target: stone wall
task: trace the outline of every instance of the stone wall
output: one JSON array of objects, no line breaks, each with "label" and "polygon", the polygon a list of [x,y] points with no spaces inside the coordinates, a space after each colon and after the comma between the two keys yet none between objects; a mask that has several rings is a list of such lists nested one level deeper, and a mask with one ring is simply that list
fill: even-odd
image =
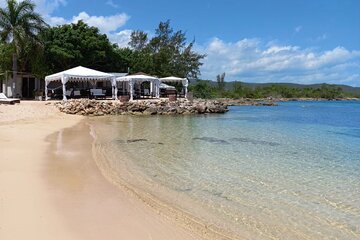
[{"label": "stone wall", "polygon": [[222,113],[224,113],[228,111],[227,105],[219,101],[203,100],[195,100],[191,102],[182,99],[177,101],[159,100],[143,100],[123,103],[119,101],[106,101],[83,99],[74,99],[72,100],[64,101],[56,103],[56,105],[60,111],[68,114],[72,114],[92,116],[115,115],[156,115],[156,114],[163,115],[190,114]]}]

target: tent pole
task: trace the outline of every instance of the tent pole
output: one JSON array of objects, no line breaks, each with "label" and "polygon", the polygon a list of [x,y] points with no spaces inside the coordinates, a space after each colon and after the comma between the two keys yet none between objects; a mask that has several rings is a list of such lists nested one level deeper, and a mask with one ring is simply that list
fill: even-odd
[{"label": "tent pole", "polygon": [[153,96],[153,81],[150,81],[150,92],[152,98]]},{"label": "tent pole", "polygon": [[156,98],[160,98],[160,81],[159,79],[156,83]]},{"label": "tent pole", "polygon": [[113,98],[114,100],[117,99],[117,95],[118,91],[116,79],[114,77],[112,81],[113,85],[113,89],[114,91]]},{"label": "tent pole", "polygon": [[67,80],[65,76],[62,76],[61,79],[62,85],[63,97],[63,101],[67,101],[66,94],[66,84]]},{"label": "tent pole", "polygon": [[62,84],[63,96],[63,101],[67,101],[66,92],[66,87],[64,83]]},{"label": "tent pole", "polygon": [[133,101],[133,86],[134,88],[132,80],[129,81],[130,93],[130,101]]},{"label": "tent pole", "polygon": [[49,100],[48,99],[48,83],[49,82],[45,81],[45,101]]}]

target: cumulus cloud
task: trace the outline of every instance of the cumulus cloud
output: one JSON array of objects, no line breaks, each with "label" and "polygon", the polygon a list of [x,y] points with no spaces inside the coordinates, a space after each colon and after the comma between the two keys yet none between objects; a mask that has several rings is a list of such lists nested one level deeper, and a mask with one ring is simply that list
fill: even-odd
[{"label": "cumulus cloud", "polygon": [[48,18],[48,23],[51,25],[59,25],[71,23],[75,23],[81,20],[88,24],[88,25],[93,26],[99,28],[100,32],[107,34],[111,42],[116,43],[122,47],[126,47],[130,39],[131,30],[125,30],[119,31],[120,28],[124,26],[130,17],[126,13],[122,13],[114,15],[106,16],[91,16],[85,12],[80,12],[77,16],[73,16],[72,19],[65,19],[61,17],[52,17]]},{"label": "cumulus cloud", "polygon": [[115,31],[121,27],[128,21],[130,17],[125,13],[107,16],[91,16],[85,12],[82,12],[77,15],[73,17],[71,22],[75,23],[79,21],[79,20],[83,20],[83,21],[91,26],[94,26],[99,28],[101,32],[106,33],[110,33],[114,31]]},{"label": "cumulus cloud", "polygon": [[61,17],[52,17],[48,16],[46,19],[46,22],[51,26],[62,25],[70,22],[67,21],[67,20]]},{"label": "cumulus cloud", "polygon": [[[68,19],[62,18],[64,17],[53,16],[53,12],[58,8],[66,5],[67,4],[66,0],[34,0],[37,6],[37,10],[44,18],[47,23],[52,26],[67,24],[71,23],[75,23],[81,20],[91,26],[98,27],[101,33],[107,34],[109,38],[113,43],[117,43],[120,46],[126,46],[129,41],[131,32],[130,30],[126,30],[120,31],[119,29],[125,25],[130,18],[130,16],[125,13],[119,13],[114,15],[104,16],[94,16],[90,15],[86,12],[80,12],[79,14]],[[114,7],[118,7],[112,0],[110,0],[105,3]]]},{"label": "cumulus cloud", "polygon": [[61,17],[50,17],[49,20],[50,25],[58,25],[70,23],[75,23],[81,20],[88,24],[88,25],[96,27],[103,33],[108,34],[112,33],[117,30],[121,27],[126,24],[130,17],[126,13],[122,13],[114,15],[106,16],[90,16],[88,13],[84,12],[80,12],[77,16],[73,16],[72,19],[65,19]]},{"label": "cumulus cloud", "polygon": [[128,47],[128,44],[130,41],[131,34],[133,30],[125,29],[127,30],[123,30],[117,33],[110,34],[109,37],[110,41],[119,45],[119,47]]},{"label": "cumulus cloud", "polygon": [[214,38],[208,43],[202,46],[197,46],[197,50],[208,55],[204,60],[204,64],[201,69],[203,79],[214,79],[216,75],[226,71],[227,80],[235,80],[251,82],[282,82],[305,83],[343,83],[360,86],[359,74],[360,70],[360,51],[351,51],[341,46],[325,51],[317,51],[313,49],[301,48],[298,46],[282,45],[271,43],[265,43],[258,39],[243,39],[237,42],[226,42],[218,38]]}]

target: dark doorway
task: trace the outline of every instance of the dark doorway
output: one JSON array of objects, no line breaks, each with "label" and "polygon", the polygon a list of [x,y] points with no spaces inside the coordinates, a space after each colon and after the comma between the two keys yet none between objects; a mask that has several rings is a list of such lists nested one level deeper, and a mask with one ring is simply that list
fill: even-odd
[{"label": "dark doorway", "polygon": [[22,97],[25,98],[32,98],[34,97],[35,83],[35,78],[29,77],[23,77],[22,82]]}]

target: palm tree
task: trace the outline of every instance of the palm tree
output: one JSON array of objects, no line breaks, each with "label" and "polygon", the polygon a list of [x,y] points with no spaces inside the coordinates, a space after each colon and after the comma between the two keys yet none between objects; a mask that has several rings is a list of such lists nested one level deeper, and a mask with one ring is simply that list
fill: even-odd
[{"label": "palm tree", "polygon": [[13,81],[16,81],[17,75],[17,64],[19,53],[21,52],[22,48],[28,41],[39,42],[37,37],[37,33],[38,33],[47,26],[42,17],[38,13],[34,12],[35,4],[30,0],[25,0],[20,2],[15,0],[7,0],[7,6],[3,8],[0,8],[0,37],[1,41],[10,43],[13,47]]}]

